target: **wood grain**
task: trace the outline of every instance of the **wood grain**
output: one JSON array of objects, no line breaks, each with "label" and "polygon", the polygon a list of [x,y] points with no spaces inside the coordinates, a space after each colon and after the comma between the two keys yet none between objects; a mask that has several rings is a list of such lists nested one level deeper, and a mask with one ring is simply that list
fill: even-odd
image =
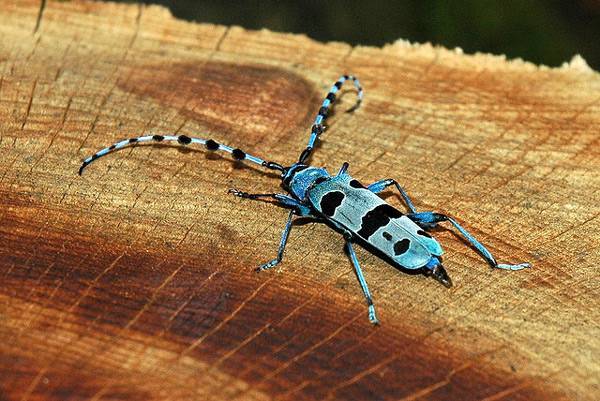
[{"label": "wood grain", "polygon": [[[600,399],[600,331],[598,269],[600,246],[600,77],[579,58],[561,68],[547,68],[487,55],[468,55],[428,45],[411,45],[401,41],[381,48],[319,43],[302,36],[177,21],[163,8],[88,2],[4,0],[0,5],[0,400],[573,400]],[[285,163],[295,161],[306,142],[311,121],[329,85],[343,72],[357,74],[365,88],[365,103],[353,114],[342,113],[355,99],[351,89],[342,97],[313,161],[334,171],[349,160],[351,173],[365,183],[392,176],[404,185],[420,210],[438,210],[457,217],[504,262],[532,261],[533,269],[521,272],[492,271],[459,237],[444,229],[435,234],[446,248],[445,265],[455,284],[449,291],[427,277],[404,274],[362,249],[358,250],[383,325],[371,328],[360,291],[338,234],[319,224],[298,225],[293,229],[283,265],[275,271],[256,275],[252,268],[274,256],[287,212],[264,203],[245,201],[226,195],[229,187],[264,193],[279,189],[277,177],[203,152],[168,146],[140,146],[119,151],[90,166],[82,178],[76,172],[82,159],[115,140],[144,133],[185,134],[212,138]],[[385,195],[393,203],[398,201],[391,191]]]}]

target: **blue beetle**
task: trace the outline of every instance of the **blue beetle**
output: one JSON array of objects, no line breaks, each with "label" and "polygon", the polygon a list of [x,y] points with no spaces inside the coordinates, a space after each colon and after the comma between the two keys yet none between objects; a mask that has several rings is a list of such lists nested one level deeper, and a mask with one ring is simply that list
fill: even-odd
[{"label": "blue beetle", "polygon": [[[357,242],[397,267],[411,271],[418,271],[434,278],[446,287],[452,287],[452,282],[441,262],[442,247],[428,232],[442,222],[450,222],[492,267],[509,270],[519,270],[530,267],[530,263],[510,264],[499,264],[487,249],[454,219],[444,214],[433,212],[417,212],[410,198],[401,186],[393,179],[384,179],[365,186],[347,173],[349,163],[344,163],[336,175],[332,176],[324,168],[312,167],[308,163],[316,142],[325,129],[324,122],[339,90],[346,81],[352,81],[357,91],[358,101],[349,111],[353,111],[359,107],[363,98],[363,91],[357,77],[344,75],[332,86],[321,106],[312,126],[308,144],[301,154],[298,161],[289,167],[251,155],[238,148],[233,148],[213,141],[184,135],[147,135],[123,140],[101,150],[84,160],[79,170],[80,176],[85,167],[98,158],[125,146],[145,142],[166,142],[173,141],[183,145],[197,144],[205,146],[208,151],[223,151],[231,154],[235,160],[244,160],[281,173],[283,187],[289,194],[254,194],[232,189],[228,191],[232,194],[247,199],[270,199],[290,210],[280,243],[276,258],[258,267],[258,271],[269,269],[281,262],[293,221],[294,216],[305,216],[325,222],[344,235],[346,249],[353,265],[368,306],[368,316],[371,323],[378,324],[372,298],[353,247]],[[410,213],[403,213],[375,195],[391,186],[397,189]]]}]

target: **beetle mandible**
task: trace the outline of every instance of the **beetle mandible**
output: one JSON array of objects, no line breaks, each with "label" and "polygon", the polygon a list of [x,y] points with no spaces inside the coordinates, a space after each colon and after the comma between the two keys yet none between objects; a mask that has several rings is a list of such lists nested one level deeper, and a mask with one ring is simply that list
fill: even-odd
[{"label": "beetle mandible", "polygon": [[[408,270],[419,271],[434,278],[446,287],[452,287],[452,282],[441,262],[442,247],[428,232],[442,222],[449,222],[478,252],[492,267],[509,270],[519,270],[530,267],[530,263],[510,264],[499,264],[487,249],[452,217],[431,211],[417,212],[412,201],[403,188],[393,178],[383,179],[365,186],[348,174],[348,162],[343,163],[336,175],[331,175],[323,168],[310,166],[308,161],[313,152],[316,142],[325,129],[324,123],[338,92],[346,81],[352,81],[357,91],[357,102],[349,111],[353,111],[359,107],[363,98],[363,91],[358,79],[351,75],[343,75],[333,85],[324,100],[313,123],[308,144],[301,153],[298,161],[287,167],[272,161],[267,161],[236,148],[229,147],[213,140],[181,135],[147,135],[123,140],[101,150],[84,160],[79,170],[79,175],[93,161],[113,151],[129,145],[145,142],[177,142],[183,145],[197,144],[205,146],[208,151],[223,151],[231,154],[235,160],[250,162],[281,173],[282,185],[288,194],[271,193],[256,194],[230,189],[229,193],[245,199],[270,199],[282,206],[290,209],[276,258],[258,267],[258,271],[270,269],[281,262],[292,225],[294,216],[310,217],[325,222],[344,236],[346,250],[350,258],[368,306],[368,316],[371,323],[378,324],[372,297],[353,247],[353,243],[358,243],[394,265]],[[404,214],[376,195],[390,186],[396,187],[409,212]]]}]

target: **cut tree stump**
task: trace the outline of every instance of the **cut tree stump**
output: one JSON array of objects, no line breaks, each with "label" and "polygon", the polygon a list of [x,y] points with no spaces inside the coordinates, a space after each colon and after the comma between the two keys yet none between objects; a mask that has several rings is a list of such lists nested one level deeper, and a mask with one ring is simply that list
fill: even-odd
[{"label": "cut tree stump", "polygon": [[[88,2],[2,0],[0,8],[0,400],[574,400],[600,400],[600,333],[598,264],[600,252],[600,76],[578,58],[558,69],[487,55],[467,55],[437,47],[399,42],[380,48],[318,43],[303,36],[177,21],[163,8]],[[334,172],[347,160],[352,174],[365,183],[388,177],[396,178],[412,196],[419,210],[437,210],[455,216],[504,262],[532,261],[533,269],[517,272],[493,270],[452,231],[441,229],[435,234],[446,249],[444,263],[455,284],[450,290],[421,275],[407,275],[362,248],[358,250],[382,325],[371,327],[362,295],[339,234],[316,222],[294,226],[283,263],[275,270],[256,275],[253,268],[275,256],[287,212],[267,203],[247,201],[227,195],[229,187],[255,192],[280,191],[278,177],[202,151],[170,146],[140,146],[123,149],[92,164],[81,178],[76,173],[83,158],[120,139],[147,133],[196,135],[217,140],[282,163],[293,163],[307,142],[311,122],[329,86],[343,73],[357,74],[365,89],[365,102],[354,114],[343,113],[356,99],[351,87],[342,96],[312,162]],[[400,207],[396,194],[391,190],[383,196]]]}]

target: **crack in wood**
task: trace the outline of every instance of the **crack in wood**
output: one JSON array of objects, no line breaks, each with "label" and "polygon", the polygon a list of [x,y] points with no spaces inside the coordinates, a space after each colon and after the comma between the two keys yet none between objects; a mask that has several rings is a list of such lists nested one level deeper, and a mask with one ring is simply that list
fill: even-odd
[{"label": "crack in wood", "polygon": [[41,0],[39,9],[35,25],[33,32],[33,34],[36,34],[40,28],[46,6],[46,4],[47,0]]}]

